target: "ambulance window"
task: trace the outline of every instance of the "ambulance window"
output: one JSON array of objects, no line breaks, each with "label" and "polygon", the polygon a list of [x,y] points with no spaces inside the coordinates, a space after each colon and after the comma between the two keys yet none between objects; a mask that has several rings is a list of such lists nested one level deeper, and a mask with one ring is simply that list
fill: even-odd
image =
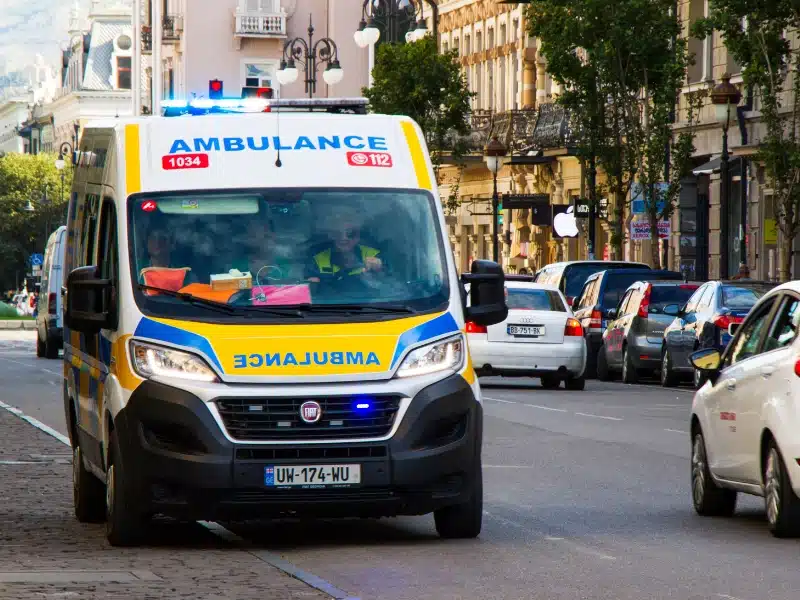
[{"label": "ambulance window", "polygon": [[115,206],[113,200],[106,198],[103,205],[103,213],[101,219],[99,257],[99,266],[102,279],[109,279],[116,282],[118,271],[117,236],[117,222]]},{"label": "ambulance window", "polygon": [[94,264],[95,258],[95,245],[97,230],[97,225],[100,197],[94,194],[87,194],[83,209],[83,217],[81,220],[81,251],[79,255],[80,266],[86,266]]}]

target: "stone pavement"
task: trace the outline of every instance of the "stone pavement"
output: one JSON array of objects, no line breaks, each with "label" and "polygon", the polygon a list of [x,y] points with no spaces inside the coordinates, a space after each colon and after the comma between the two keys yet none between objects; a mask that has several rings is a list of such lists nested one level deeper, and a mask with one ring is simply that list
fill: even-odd
[{"label": "stone pavement", "polygon": [[5,410],[0,410],[0,600],[55,599],[96,600],[117,599],[146,600],[161,598],[203,600],[313,600],[330,597],[287,575],[243,549],[232,546],[198,524],[162,523],[147,547],[132,549],[111,548],[104,539],[103,525],[84,525],[77,522],[72,513],[71,478],[71,453],[68,447]]}]

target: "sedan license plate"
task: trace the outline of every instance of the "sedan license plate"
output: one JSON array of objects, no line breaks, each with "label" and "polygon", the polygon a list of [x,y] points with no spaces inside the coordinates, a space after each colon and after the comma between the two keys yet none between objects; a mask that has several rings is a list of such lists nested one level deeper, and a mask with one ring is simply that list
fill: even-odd
[{"label": "sedan license plate", "polygon": [[346,487],[361,484],[361,465],[355,464],[347,465],[305,465],[283,466],[265,466],[265,486],[270,487]]},{"label": "sedan license plate", "polygon": [[533,326],[513,325],[509,325],[507,329],[508,334],[514,336],[534,337],[545,336],[545,326]]}]

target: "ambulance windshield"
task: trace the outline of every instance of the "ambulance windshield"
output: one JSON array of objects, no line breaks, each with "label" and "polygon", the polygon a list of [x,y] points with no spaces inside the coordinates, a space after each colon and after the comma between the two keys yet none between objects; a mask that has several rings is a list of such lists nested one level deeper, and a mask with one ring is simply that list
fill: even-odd
[{"label": "ambulance windshield", "polygon": [[432,196],[421,191],[338,189],[253,190],[249,191],[139,195],[129,200],[129,232],[132,274],[138,304],[146,314],[163,317],[219,320],[227,314],[234,318],[267,319],[365,312],[393,314],[431,311],[444,305],[449,297],[443,242]]}]

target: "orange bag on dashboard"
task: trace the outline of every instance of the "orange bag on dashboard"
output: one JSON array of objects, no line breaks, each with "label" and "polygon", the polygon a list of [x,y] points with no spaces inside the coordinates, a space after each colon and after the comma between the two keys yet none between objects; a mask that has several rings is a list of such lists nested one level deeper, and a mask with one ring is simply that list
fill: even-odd
[{"label": "orange bag on dashboard", "polygon": [[222,303],[227,303],[231,297],[240,290],[213,290],[211,285],[207,284],[193,283],[179,290],[180,292],[190,294],[193,296]]},{"label": "orange bag on dashboard", "polygon": [[[141,273],[144,285],[177,292],[183,288],[187,273],[191,270],[189,267],[180,268],[149,267],[142,270]],[[146,295],[157,295],[159,292],[152,290],[145,290]]]}]

